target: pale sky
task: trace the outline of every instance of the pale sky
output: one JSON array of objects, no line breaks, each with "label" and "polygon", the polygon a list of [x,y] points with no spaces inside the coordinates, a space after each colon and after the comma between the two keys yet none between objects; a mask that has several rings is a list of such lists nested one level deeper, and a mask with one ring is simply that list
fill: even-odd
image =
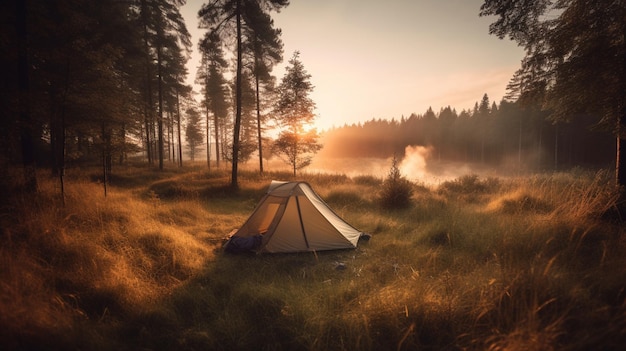
[{"label": "pale sky", "polygon": [[[436,112],[448,105],[458,110],[469,109],[487,93],[491,102],[500,102],[505,93],[506,85],[519,66],[524,53],[515,43],[488,34],[488,27],[494,18],[478,17],[481,0],[290,0],[291,4],[279,13],[271,13],[276,28],[281,28],[284,47],[283,63],[273,70],[280,83],[285,65],[296,50],[300,51],[300,58],[315,88],[311,95],[316,105],[316,125],[320,130],[380,118],[387,119],[407,117],[412,113],[423,114],[430,105]],[[194,79],[199,61],[197,54],[197,41],[203,33],[198,30],[195,20],[198,9],[206,0],[188,0],[182,11],[192,38],[194,54],[188,64],[191,83]]]}]

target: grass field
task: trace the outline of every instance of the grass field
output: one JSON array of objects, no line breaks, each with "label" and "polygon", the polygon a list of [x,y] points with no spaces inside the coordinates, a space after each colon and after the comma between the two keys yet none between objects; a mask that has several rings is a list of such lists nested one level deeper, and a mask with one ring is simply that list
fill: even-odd
[{"label": "grass field", "polygon": [[241,173],[239,193],[230,193],[228,172],[209,172],[201,168],[170,169],[160,172],[139,166],[115,170],[106,197],[96,171],[68,171],[64,207],[57,181],[40,176],[39,193],[33,197],[10,193],[0,202],[0,349],[188,350],[622,350],[626,342],[626,234],[617,206],[618,196],[608,172],[575,171],[516,178],[482,178],[470,174],[432,187],[414,183],[411,206],[403,210],[382,210],[377,195],[383,179],[365,176],[306,174],[299,178],[306,180],[339,215],[373,237],[354,250],[278,255],[228,255],[221,252],[222,238],[245,221],[272,179],[289,179],[288,173]]}]

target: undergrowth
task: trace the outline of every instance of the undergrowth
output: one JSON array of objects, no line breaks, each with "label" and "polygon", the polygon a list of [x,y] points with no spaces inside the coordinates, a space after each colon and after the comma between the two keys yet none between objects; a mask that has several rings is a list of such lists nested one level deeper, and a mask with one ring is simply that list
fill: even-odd
[{"label": "undergrowth", "polygon": [[430,189],[414,184],[409,206],[401,211],[388,211],[379,205],[380,179],[364,176],[350,178],[343,175],[301,175],[342,218],[373,237],[354,250],[274,255],[226,255],[220,250],[223,237],[246,220],[272,179],[288,179],[288,174],[242,172],[240,192],[228,193],[228,172],[198,169],[158,171],[130,168],[116,172],[105,198],[101,184],[88,172],[69,174],[64,207],[55,179],[41,178],[39,192],[33,196],[10,192],[0,208],[0,345],[1,349],[184,350],[485,350],[620,350],[626,342],[625,238],[617,210],[619,190],[612,186],[607,172],[542,174],[526,178],[480,178],[471,174]]}]

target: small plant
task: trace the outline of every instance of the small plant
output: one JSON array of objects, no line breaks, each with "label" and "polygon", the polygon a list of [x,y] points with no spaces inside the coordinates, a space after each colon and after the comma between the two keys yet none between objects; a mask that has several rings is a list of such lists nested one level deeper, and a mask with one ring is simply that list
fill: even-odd
[{"label": "small plant", "polygon": [[411,203],[411,197],[413,193],[413,188],[411,182],[401,175],[398,165],[398,161],[395,155],[392,161],[392,166],[387,177],[383,182],[381,191],[379,197],[380,204],[383,208],[390,209],[400,209],[409,207]]}]

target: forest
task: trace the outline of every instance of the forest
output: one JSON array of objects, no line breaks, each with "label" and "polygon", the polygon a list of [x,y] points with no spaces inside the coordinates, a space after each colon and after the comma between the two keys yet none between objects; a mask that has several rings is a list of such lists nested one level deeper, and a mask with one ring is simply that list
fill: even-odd
[{"label": "forest", "polygon": [[[192,46],[190,35],[180,11],[184,1],[71,1],[56,2],[40,1],[3,3],[2,107],[7,124],[2,133],[2,168],[6,175],[9,165],[23,164],[28,182],[33,183],[34,168],[43,167],[62,177],[66,168],[88,164],[103,164],[105,178],[114,166],[138,155],[147,164],[163,169],[165,160],[182,166],[184,154],[200,160],[199,153],[202,148],[208,164],[229,161],[235,170],[239,160],[246,161],[255,150],[262,161],[260,146],[264,139],[261,133],[269,122],[269,112],[277,112],[271,123],[287,130],[276,139],[289,139],[290,133],[307,134],[297,125],[309,122],[313,113],[293,113],[294,107],[312,109],[313,104],[304,92],[292,102],[290,95],[295,85],[307,92],[310,77],[299,60],[297,52],[293,54],[291,70],[276,87],[271,68],[282,60],[282,44],[268,12],[287,5],[287,1],[244,2],[241,9],[228,2],[204,5],[198,12],[201,27],[207,31],[197,44],[203,56],[196,72],[188,72],[186,66]],[[237,43],[236,75],[229,81],[232,55],[224,54],[225,48],[232,48],[233,37]],[[192,87],[184,83],[189,74],[196,74],[196,84],[201,87],[202,101],[194,101]],[[288,144],[283,150],[296,168],[308,160],[290,156]],[[315,150],[317,134],[313,134],[310,146]],[[299,138],[298,147],[308,147],[303,138]]]},{"label": "forest", "polygon": [[406,146],[413,145],[431,147],[430,162],[452,161],[512,170],[559,170],[578,166],[596,168],[609,166],[615,162],[615,141],[609,132],[599,129],[591,116],[580,115],[568,123],[553,123],[547,118],[547,114],[536,107],[523,107],[518,103],[502,100],[499,105],[495,103],[490,104],[488,96],[484,95],[471,111],[463,110],[459,113],[449,106],[435,113],[431,107],[423,114],[415,114],[395,120],[373,119],[365,122],[332,129],[323,134],[324,149],[319,152],[321,157],[389,157],[395,154],[402,158]]},{"label": "forest", "polygon": [[[194,44],[180,12],[181,1],[71,1],[6,2],[3,6],[2,109],[6,123],[0,142],[1,168],[6,175],[10,166],[22,164],[27,175],[30,169],[45,168],[62,177],[66,168],[84,165],[104,165],[103,178],[113,167],[133,159],[163,169],[165,161],[182,167],[183,160],[207,160],[207,167],[232,165],[231,177],[236,184],[237,164],[257,158],[260,172],[264,172],[264,161],[273,157],[282,159],[296,171],[309,165],[313,157],[401,157],[405,147],[419,145],[432,148],[431,161],[456,161],[499,167],[539,170],[610,166],[617,158],[615,113],[594,105],[596,101],[619,99],[613,92],[615,85],[606,80],[605,88],[589,91],[589,102],[574,109],[573,102],[558,105],[553,101],[565,101],[556,89],[545,91],[550,72],[528,57],[509,84],[509,95],[499,102],[490,101],[486,93],[471,109],[458,111],[450,106],[390,119],[375,119],[354,125],[346,125],[319,131],[310,128],[315,118],[315,103],[308,95],[313,89],[309,76],[296,51],[289,61],[291,73],[280,80],[272,74],[272,69],[283,60],[280,28],[274,28],[270,13],[286,6],[286,1],[244,1],[240,12],[227,1],[211,7],[204,6],[199,10],[200,25],[207,33],[195,44],[202,55],[196,72],[188,72],[186,64]],[[588,75],[580,78],[592,82],[604,79],[602,73],[589,80]],[[195,86],[185,84],[188,75],[195,75]],[[193,90],[199,88],[200,101]]]},{"label": "forest", "polygon": [[[447,107],[316,131],[312,80],[298,51],[289,54],[284,77],[274,77],[273,70],[284,58],[280,28],[275,27],[271,15],[289,6],[289,0],[210,0],[199,6],[197,14],[203,36],[194,44],[180,11],[186,0],[18,0],[0,2],[0,114],[0,350],[417,350],[622,350],[626,342],[626,244],[624,226],[626,171],[626,6],[623,1],[549,1],[485,0],[476,15],[494,19],[488,33],[517,42],[526,54],[507,88],[507,96],[497,103],[484,93],[470,110]],[[223,249],[229,233],[241,227],[275,179],[306,181],[330,210],[368,238],[351,249],[272,254],[229,254]],[[401,173],[399,166],[410,145],[428,150],[428,162],[450,165],[467,164],[510,171],[459,174],[427,184]],[[372,157],[390,163],[387,176],[306,171],[318,158],[365,164]],[[201,51],[196,73],[187,70],[192,48]],[[288,168],[271,169],[276,158]],[[291,212],[301,212],[297,196]]]}]

